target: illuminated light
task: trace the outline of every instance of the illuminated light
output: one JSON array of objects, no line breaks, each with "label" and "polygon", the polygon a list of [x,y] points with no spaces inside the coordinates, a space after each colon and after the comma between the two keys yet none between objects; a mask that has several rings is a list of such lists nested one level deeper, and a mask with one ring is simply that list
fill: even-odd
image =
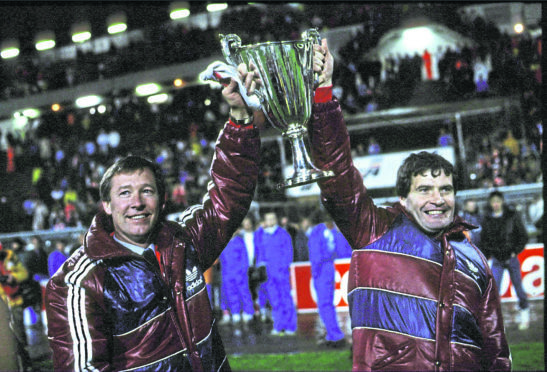
[{"label": "illuminated light", "polygon": [[110,34],[114,34],[123,32],[127,30],[127,25],[124,23],[117,23],[119,24],[114,24],[109,26],[108,29],[108,33]]},{"label": "illuminated light", "polygon": [[1,50],[0,55],[3,59],[7,59],[17,57],[19,54],[19,48],[13,47],[12,48],[8,48],[4,49]]},{"label": "illuminated light", "polygon": [[51,109],[52,111],[57,112],[61,109],[61,106],[59,104],[55,103],[56,104],[52,104]]},{"label": "illuminated light", "polygon": [[188,17],[190,14],[190,7],[189,2],[185,1],[178,1],[170,4],[169,9],[169,15],[172,20],[174,20]]},{"label": "illuminated light", "polygon": [[28,124],[29,120],[28,118],[22,115],[19,115],[15,117],[13,129],[19,130],[22,129]]},{"label": "illuminated light", "polygon": [[97,109],[98,113],[102,114],[106,112],[106,106],[102,104],[98,106]]},{"label": "illuminated light", "polygon": [[169,99],[169,95],[166,93],[162,93],[160,94],[152,95],[147,98],[147,102],[150,104],[159,104],[167,102]]},{"label": "illuminated light", "polygon": [[89,111],[91,115],[93,115],[97,112],[96,111],[95,107],[91,107]]},{"label": "illuminated light", "polygon": [[178,78],[174,80],[173,85],[178,88],[182,87],[187,84],[185,82],[185,81],[179,78]]},{"label": "illuminated light", "polygon": [[146,83],[148,84],[143,84],[136,87],[135,91],[138,96],[148,96],[159,92],[161,89],[160,85],[155,83]]},{"label": "illuminated light", "polygon": [[521,23],[516,23],[514,26],[514,31],[519,34],[523,32],[524,30],[524,25]]},{"label": "illuminated light", "polygon": [[210,3],[212,4],[208,4],[206,8],[208,12],[214,12],[223,10],[227,9],[228,6],[227,3]]},{"label": "illuminated light", "polygon": [[45,31],[39,31],[35,38],[35,47],[38,51],[42,51],[54,48],[56,44],[55,41],[55,35],[53,31],[49,30]]},{"label": "illuminated light", "polygon": [[28,118],[34,119],[40,116],[40,111],[37,109],[32,108],[29,108],[21,110],[22,115]]},{"label": "illuminated light", "polygon": [[428,27],[415,27],[404,30],[402,34],[402,45],[412,45],[415,50],[419,50],[423,51],[432,45],[434,38],[432,30]]},{"label": "illuminated light", "polygon": [[177,9],[170,12],[170,18],[173,20],[179,19],[186,18],[190,16],[190,10],[188,9]]},{"label": "illuminated light", "polygon": [[102,99],[100,96],[96,95],[90,95],[88,96],[83,96],[78,98],[75,102],[77,107],[81,108],[85,108],[93,106],[95,106],[101,103]]},{"label": "illuminated light", "polygon": [[91,33],[88,31],[84,31],[86,32],[81,32],[73,34],[72,37],[72,41],[76,43],[81,43],[86,41],[90,39],[91,37]]},{"label": "illuminated light", "polygon": [[35,44],[35,48],[39,51],[42,51],[54,48],[56,44],[54,40],[41,40],[43,41],[39,41]]},{"label": "illuminated light", "polygon": [[206,106],[210,106],[212,102],[208,97],[206,100],[205,98],[204,105]]}]

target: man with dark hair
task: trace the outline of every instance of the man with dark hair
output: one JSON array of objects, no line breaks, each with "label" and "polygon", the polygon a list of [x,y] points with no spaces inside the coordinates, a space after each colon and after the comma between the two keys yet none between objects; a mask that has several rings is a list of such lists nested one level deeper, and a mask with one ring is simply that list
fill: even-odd
[{"label": "man with dark hair", "polygon": [[509,348],[505,337],[500,303],[494,279],[484,256],[462,233],[474,227],[455,215],[455,176],[453,166],[439,155],[423,152],[409,156],[399,168],[396,185],[399,201],[389,208],[376,207],[363,182],[363,178],[352,162],[349,137],[338,100],[332,97],[333,58],[324,39],[321,46],[317,46],[313,68],[320,73],[319,86],[316,90],[313,119],[309,126],[312,152],[317,167],[334,171],[335,177],[319,182],[322,202],[353,249],[348,282],[348,297],[352,328],[354,370],[510,370],[511,364]]},{"label": "man with dark hair", "polygon": [[[100,185],[103,210],[95,216],[81,247],[65,262],[48,283],[46,293],[46,308],[54,368],[58,370],[230,370],[229,364],[214,320],[203,274],[217,259],[248,211],[257,182],[260,140],[252,117],[238,92],[236,78],[221,91],[230,108],[230,120],[224,127],[218,139],[210,172],[212,180],[202,204],[191,207],[181,214],[178,223],[163,219],[166,189],[161,171],[155,163],[137,156],[130,156],[120,159],[106,171]],[[241,65],[238,76],[251,94],[259,82],[254,73]]]},{"label": "man with dark hair", "polygon": [[521,216],[513,207],[508,205],[505,201],[503,193],[497,190],[490,193],[483,221],[483,229],[481,232],[481,248],[487,258],[492,258],[492,264],[491,268],[498,288],[500,287],[504,271],[507,269],[519,300],[520,313],[519,316],[519,329],[524,330],[529,328],[530,311],[527,296],[522,284],[522,279],[520,263],[517,257],[524,249],[529,239],[527,231]]}]

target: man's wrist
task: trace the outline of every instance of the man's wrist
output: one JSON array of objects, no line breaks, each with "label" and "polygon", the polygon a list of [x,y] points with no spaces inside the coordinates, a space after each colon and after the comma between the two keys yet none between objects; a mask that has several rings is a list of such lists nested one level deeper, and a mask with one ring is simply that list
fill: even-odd
[{"label": "man's wrist", "polygon": [[253,124],[254,120],[254,114],[250,113],[244,108],[232,108],[230,111],[229,124],[235,127],[240,128],[251,128],[255,126]]},{"label": "man's wrist", "polygon": [[333,88],[332,83],[331,85],[318,87],[315,91],[314,102],[317,103],[323,103],[331,101],[333,96]]},{"label": "man's wrist", "polygon": [[230,110],[230,116],[231,120],[232,118],[236,120],[244,120],[253,116],[252,112],[250,112],[244,107],[232,107]]}]

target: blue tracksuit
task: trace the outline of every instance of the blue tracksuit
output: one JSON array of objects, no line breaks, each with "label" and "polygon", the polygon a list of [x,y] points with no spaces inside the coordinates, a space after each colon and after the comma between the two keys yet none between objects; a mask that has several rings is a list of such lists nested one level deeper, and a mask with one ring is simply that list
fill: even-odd
[{"label": "blue tracksuit", "polygon": [[237,235],[231,239],[223,251],[220,256],[223,295],[227,308],[234,314],[239,314],[242,310],[246,313],[252,315],[254,311],[253,304],[249,287],[247,273],[249,266],[247,250],[243,239],[241,235]]},{"label": "blue tracksuit", "polygon": [[337,241],[342,242],[343,236],[334,227],[332,230],[327,228],[326,224],[322,223],[314,227],[311,232],[308,243],[312,275],[317,299],[317,303],[319,314],[326,329],[326,340],[331,341],[337,341],[345,337],[338,324],[334,303],[334,298],[335,273],[334,262],[337,253],[337,249],[336,245]]},{"label": "blue tracksuit", "polygon": [[276,226],[273,232],[269,228],[264,229],[260,228],[255,235],[255,239],[256,259],[257,265],[266,264],[267,281],[261,286],[267,292],[259,291],[259,302],[262,308],[265,304],[267,298],[272,308],[273,328],[277,331],[283,330],[292,332],[296,331],[297,325],[297,318],[296,309],[291,295],[290,276],[290,265],[293,259],[293,252],[292,241],[289,233],[283,228]]}]

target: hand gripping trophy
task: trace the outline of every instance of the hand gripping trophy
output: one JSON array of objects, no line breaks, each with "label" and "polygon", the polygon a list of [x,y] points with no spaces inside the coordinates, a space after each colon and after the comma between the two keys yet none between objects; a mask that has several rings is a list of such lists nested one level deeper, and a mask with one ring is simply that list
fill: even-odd
[{"label": "hand gripping trophy", "polygon": [[293,176],[278,184],[278,188],[287,188],[308,184],[334,175],[333,171],[321,170],[312,164],[304,143],[304,137],[307,133],[307,124],[311,116],[312,110],[315,79],[313,68],[313,44],[319,43],[320,38],[317,29],[309,29],[302,34],[302,40],[292,41],[268,42],[242,46],[239,36],[234,34],[220,35],[223,54],[228,64],[235,68],[241,63],[245,63],[248,67],[252,62],[256,67],[263,84],[256,92],[256,96],[248,96],[241,92],[249,107],[261,108],[271,125],[282,133],[283,137],[288,138],[291,146],[294,170]]}]

